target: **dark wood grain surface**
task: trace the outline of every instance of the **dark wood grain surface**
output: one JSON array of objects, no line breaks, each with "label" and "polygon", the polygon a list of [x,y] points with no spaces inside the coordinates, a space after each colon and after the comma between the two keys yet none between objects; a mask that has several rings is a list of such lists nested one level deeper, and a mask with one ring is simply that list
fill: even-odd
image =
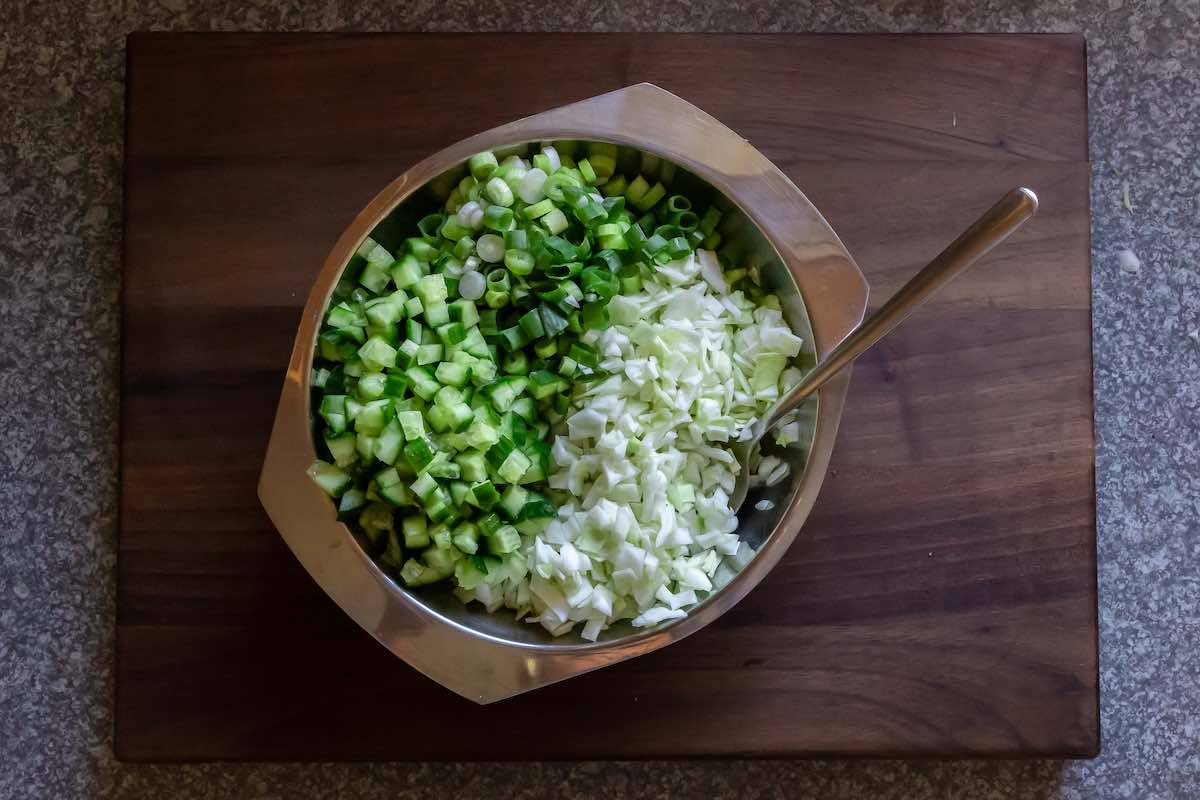
[{"label": "dark wood grain surface", "polygon": [[[1076,36],[519,36],[147,35],[129,39],[116,745],[122,759],[508,759],[802,755],[1089,756],[1099,746],[1084,42]],[[418,675],[360,631],[309,579],[273,530],[254,491],[300,308],[321,262],[341,230],[378,189],[417,160],[466,135],[529,113],[643,80],[656,82],[716,115],[771,157],[822,209],[867,273],[878,304],[1012,184],[1032,185],[1043,200],[1039,217],[859,363],[827,482],[804,533],[765,582],[721,621],[666,650],[492,706],[479,708]]]}]

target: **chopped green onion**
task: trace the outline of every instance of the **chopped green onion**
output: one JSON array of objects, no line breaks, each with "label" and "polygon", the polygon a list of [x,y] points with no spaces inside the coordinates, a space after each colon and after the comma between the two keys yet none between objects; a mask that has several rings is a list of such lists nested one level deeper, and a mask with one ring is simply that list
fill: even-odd
[{"label": "chopped green onion", "polygon": [[617,175],[603,185],[601,193],[608,197],[623,196],[627,189],[628,183],[624,175]]},{"label": "chopped green onion", "polygon": [[476,154],[470,158],[468,163],[471,175],[476,181],[486,181],[499,165],[495,156],[490,150]]},{"label": "chopped green onion", "polygon": [[578,167],[585,183],[589,184],[594,184],[598,178],[595,170],[588,158],[583,158],[578,163]]},{"label": "chopped green onion", "polygon": [[583,263],[576,261],[566,263],[553,265],[546,270],[547,277],[555,281],[565,281],[574,277],[579,274]]},{"label": "chopped green onion", "polygon": [[518,323],[528,340],[531,341],[540,338],[545,335],[541,317],[538,309],[533,309],[521,317]]},{"label": "chopped green onion", "polygon": [[568,226],[568,222],[563,212],[557,208],[554,209],[542,217],[541,222],[551,234],[557,234],[563,232]]},{"label": "chopped green onion", "polygon": [[681,195],[676,194],[669,197],[667,201],[667,208],[669,212],[676,213],[690,210],[692,206],[689,200]]},{"label": "chopped green onion", "polygon": [[701,219],[698,228],[703,233],[707,236],[712,235],[723,214],[716,207],[709,207]]},{"label": "chopped green onion", "polygon": [[550,338],[556,337],[566,329],[568,324],[566,319],[559,314],[549,305],[543,304],[537,309],[540,315],[542,328],[544,335]]},{"label": "chopped green onion", "polygon": [[619,284],[617,276],[611,271],[602,267],[586,267],[580,277],[580,284],[585,295],[594,294],[605,300],[611,299],[618,292]]},{"label": "chopped green onion", "polygon": [[549,214],[557,210],[552,200],[547,198],[526,207],[522,213],[529,219],[537,219]]},{"label": "chopped green onion", "polygon": [[422,218],[417,224],[418,229],[424,237],[435,237],[439,235],[439,230],[446,220],[447,216],[440,214],[431,214]]},{"label": "chopped green onion", "polygon": [[502,178],[494,177],[487,181],[484,193],[491,202],[500,206],[505,207],[511,206],[514,201],[514,196],[512,190]]},{"label": "chopped green onion", "polygon": [[483,222],[484,227],[503,233],[508,230],[513,221],[513,213],[511,209],[500,205],[491,205],[484,211]]},{"label": "chopped green onion", "polygon": [[505,253],[504,260],[505,266],[515,275],[527,275],[532,273],[535,265],[534,257],[528,252],[520,249],[508,249]]}]

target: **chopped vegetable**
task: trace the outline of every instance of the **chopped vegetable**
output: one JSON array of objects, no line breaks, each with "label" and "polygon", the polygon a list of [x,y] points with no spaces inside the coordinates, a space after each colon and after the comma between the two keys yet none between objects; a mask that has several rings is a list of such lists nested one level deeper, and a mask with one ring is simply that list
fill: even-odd
[{"label": "chopped vegetable", "polygon": [[[783,318],[778,299],[757,287],[757,268],[744,266],[733,235],[717,254],[724,230],[721,210],[672,191],[669,166],[647,155],[640,174],[617,172],[627,161],[612,144],[571,142],[543,146],[530,157],[481,153],[468,160],[469,173],[449,189],[444,208],[421,219],[408,239],[364,240],[331,299],[318,340],[312,380],[320,457],[308,471],[385,570],[410,588],[450,579],[464,602],[479,601],[491,612],[505,606],[557,636],[573,631],[592,641],[618,619],[643,627],[679,618],[743,566],[754,553],[737,538],[737,518],[727,504],[738,467],[726,444],[749,435],[753,422],[801,376],[793,365],[802,345]],[[752,482],[769,485],[785,479],[788,465],[770,456],[755,461]],[[775,439],[783,445],[803,443],[802,421],[795,418],[781,427]]]}]

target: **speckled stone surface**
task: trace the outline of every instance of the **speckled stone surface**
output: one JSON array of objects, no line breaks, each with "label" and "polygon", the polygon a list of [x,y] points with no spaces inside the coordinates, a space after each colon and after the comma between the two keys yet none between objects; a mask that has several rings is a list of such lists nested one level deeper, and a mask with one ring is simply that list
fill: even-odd
[{"label": "speckled stone surface", "polygon": [[[560,0],[549,4],[430,0],[409,3],[355,2],[132,0],[51,2],[0,2],[0,492],[0,798],[123,798],[460,797],[612,797],[1029,798],[1200,798],[1200,293],[1200,2],[1196,0],[869,0],[863,3],[691,2]],[[1093,209],[1094,330],[1104,749],[1100,759],[1083,763],[794,762],[509,764],[123,766],[111,757],[111,715],[116,484],[116,444],[124,35],[138,29],[861,31],[1082,31],[1088,37]]]}]

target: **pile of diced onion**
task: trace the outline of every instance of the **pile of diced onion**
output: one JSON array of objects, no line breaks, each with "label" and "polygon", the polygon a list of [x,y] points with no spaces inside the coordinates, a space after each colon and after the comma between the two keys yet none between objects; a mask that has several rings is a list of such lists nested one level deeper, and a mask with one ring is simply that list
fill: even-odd
[{"label": "pile of diced onion", "polygon": [[[753,422],[801,375],[788,362],[800,352],[801,342],[784,321],[774,297],[757,307],[739,292],[729,293],[714,254],[700,249],[697,254],[662,266],[638,295],[617,295],[609,305],[611,327],[584,335],[602,354],[601,368],[612,375],[583,392],[552,447],[556,468],[549,485],[570,495],[557,516],[525,549],[529,574],[459,592],[461,597],[480,601],[491,610],[508,605],[558,636],[581,626],[581,637],[592,641],[616,619],[631,618],[633,626],[646,626],[684,616],[688,608],[725,582],[752,553],[736,537],[737,519],[728,504],[737,466],[726,444],[748,435]],[[774,483],[786,476],[788,466],[769,456],[759,467],[759,482]],[[786,445],[799,440],[799,422],[782,427],[776,441]]]}]

